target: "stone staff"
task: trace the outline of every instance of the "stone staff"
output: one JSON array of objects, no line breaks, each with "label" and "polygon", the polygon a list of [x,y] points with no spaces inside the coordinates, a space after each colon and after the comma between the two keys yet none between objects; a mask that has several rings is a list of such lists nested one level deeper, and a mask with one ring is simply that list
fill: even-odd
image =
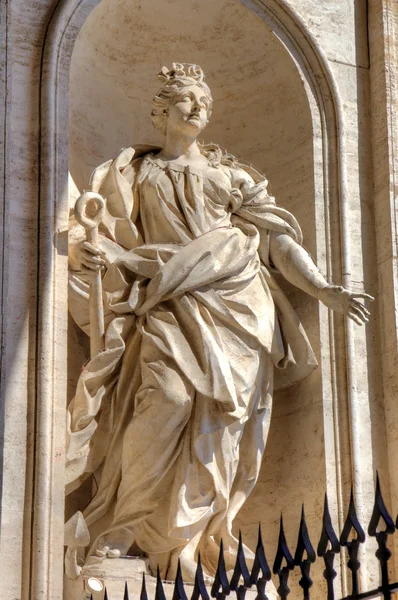
[{"label": "stone staff", "polygon": [[[87,241],[99,249],[99,237],[98,228],[103,218],[105,207],[105,202],[101,195],[94,192],[89,191],[84,193],[77,199],[74,211],[75,217],[79,224],[84,227]],[[90,354],[92,358],[104,349],[104,317],[102,295],[101,267],[91,273],[90,290]]]}]

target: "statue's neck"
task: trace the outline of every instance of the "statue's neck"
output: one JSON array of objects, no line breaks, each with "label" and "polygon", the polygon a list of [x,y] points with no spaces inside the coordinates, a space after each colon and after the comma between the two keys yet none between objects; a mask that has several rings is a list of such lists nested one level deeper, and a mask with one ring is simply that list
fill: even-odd
[{"label": "statue's neck", "polygon": [[179,135],[172,132],[167,132],[166,138],[164,146],[159,154],[164,160],[170,160],[168,161],[178,160],[190,162],[193,162],[201,157],[201,153],[197,141],[196,137],[194,138]]}]

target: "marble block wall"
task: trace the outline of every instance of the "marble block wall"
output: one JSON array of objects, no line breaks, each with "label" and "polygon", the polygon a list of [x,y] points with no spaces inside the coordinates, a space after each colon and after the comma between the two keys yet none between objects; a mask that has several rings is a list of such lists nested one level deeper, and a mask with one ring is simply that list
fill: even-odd
[{"label": "marble block wall", "polygon": [[[36,0],[30,3],[14,0],[0,5],[0,133],[4,149],[1,171],[0,221],[1,307],[1,560],[0,588],[3,599],[57,600],[62,598],[64,420],[65,406],[87,351],[87,342],[67,320],[66,281],[66,227],[70,194],[68,169],[77,187],[83,188],[93,167],[131,143],[160,143],[149,121],[149,103],[157,87],[155,76],[160,67],[175,60],[201,63],[215,98],[215,110],[205,140],[219,143],[266,174],[278,203],[295,214],[303,228],[306,246],[328,279],[376,296],[372,319],[365,331],[345,322],[300,293],[286,289],[307,330],[320,366],[306,381],[276,393],[270,435],[259,483],[236,521],[252,546],[257,526],[261,520],[269,556],[274,552],[280,510],[284,513],[288,543],[294,549],[301,505],[305,503],[311,538],[318,541],[324,490],[328,491],[334,525],[340,530],[352,484],[359,514],[367,524],[372,507],[375,469],[379,469],[387,503],[394,517],[398,509],[398,480],[395,467],[398,450],[397,286],[396,215],[397,165],[397,70],[398,8],[395,0],[220,0],[214,1],[140,0]],[[377,567],[370,553],[364,558],[363,586],[377,578]],[[78,496],[66,509],[71,511],[86,499]]]}]

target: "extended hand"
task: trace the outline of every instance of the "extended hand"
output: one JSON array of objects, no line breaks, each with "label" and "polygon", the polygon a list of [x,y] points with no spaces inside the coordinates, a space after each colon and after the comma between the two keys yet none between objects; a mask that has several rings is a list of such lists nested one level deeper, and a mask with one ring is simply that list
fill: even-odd
[{"label": "extended hand", "polygon": [[339,312],[347,316],[359,325],[369,322],[370,311],[358,300],[360,299],[367,299],[373,302],[374,298],[368,294],[351,292],[340,286],[330,285],[319,290],[318,297],[326,306],[337,312]]}]

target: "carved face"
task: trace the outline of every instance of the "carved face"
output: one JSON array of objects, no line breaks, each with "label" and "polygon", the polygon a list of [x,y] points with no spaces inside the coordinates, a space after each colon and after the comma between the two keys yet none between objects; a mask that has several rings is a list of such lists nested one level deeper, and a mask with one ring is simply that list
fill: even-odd
[{"label": "carved face", "polygon": [[183,135],[196,136],[200,134],[206,126],[208,122],[208,113],[210,106],[210,102],[208,97],[202,88],[196,85],[192,85],[182,88],[175,97],[173,102],[169,107],[167,122],[167,129],[172,128],[174,132]]}]

